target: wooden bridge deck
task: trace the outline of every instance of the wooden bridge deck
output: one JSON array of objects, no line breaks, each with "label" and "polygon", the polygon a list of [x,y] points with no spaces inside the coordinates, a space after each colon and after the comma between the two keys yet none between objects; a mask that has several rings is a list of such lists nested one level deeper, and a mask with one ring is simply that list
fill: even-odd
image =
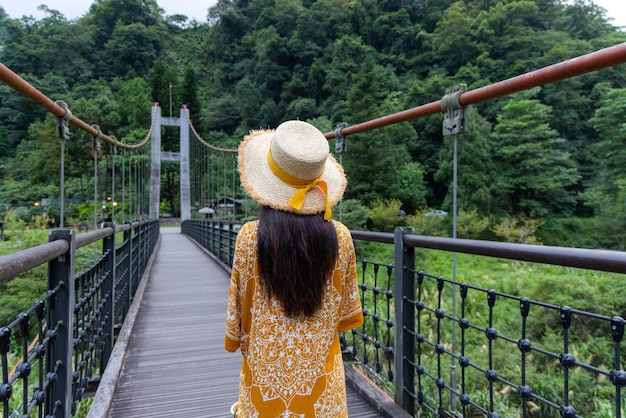
[{"label": "wooden bridge deck", "polygon": [[[229,417],[229,408],[236,400],[241,353],[227,353],[223,347],[223,339],[229,275],[222,267],[176,228],[162,228],[156,256],[152,264],[149,280],[144,280],[139,290],[142,294],[140,303],[135,304],[136,314],[130,325],[125,324],[118,338],[118,342],[89,414],[89,418],[208,417]],[[371,406],[348,383],[349,418],[384,417]]]}]

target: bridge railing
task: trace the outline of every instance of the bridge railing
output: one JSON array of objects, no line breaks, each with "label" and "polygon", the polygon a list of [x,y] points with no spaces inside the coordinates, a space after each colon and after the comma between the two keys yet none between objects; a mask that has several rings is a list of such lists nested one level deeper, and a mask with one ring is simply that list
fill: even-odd
[{"label": "bridge railing", "polygon": [[[479,416],[498,417],[497,401],[505,393],[512,393],[521,416],[528,417],[538,413],[543,416],[579,417],[575,407],[595,401],[569,393],[573,374],[588,373],[590,384],[597,384],[612,407],[607,416],[621,417],[626,375],[624,368],[624,320],[620,315],[608,316],[576,309],[576,300],[572,298],[570,306],[551,304],[476,286],[417,268],[415,252],[427,249],[590,270],[626,274],[626,252],[554,247],[413,235],[398,227],[394,234],[352,230],[353,240],[393,245],[395,254],[393,263],[359,260],[360,287],[366,324],[341,336],[343,348],[384,389],[393,394],[395,401],[413,416],[427,412],[441,418],[452,412],[464,417]],[[182,222],[182,231],[214,254],[233,253],[234,237],[223,234],[235,224],[194,220]],[[543,347],[531,340],[529,323],[561,328],[561,338]],[[577,359],[574,347],[591,332],[595,332],[594,342],[599,349],[592,358]],[[519,318],[519,331],[514,336],[497,332],[499,314]],[[531,362],[551,366],[552,381],[549,388],[544,388],[529,367]],[[467,347],[483,346],[483,358],[469,358]],[[500,368],[517,363],[515,375],[507,375]],[[476,306],[487,304],[488,316],[482,316]],[[609,363],[596,364],[600,358],[609,359]],[[459,342],[451,336],[459,332]],[[457,292],[461,301],[454,300]],[[232,261],[232,254],[226,260]]]},{"label": "bridge railing", "polygon": [[[101,229],[77,236],[74,230],[55,230],[50,233],[49,242],[29,249],[0,257],[0,281],[7,281],[36,267],[47,264],[47,293],[8,325],[0,324],[0,357],[1,361],[0,400],[4,418],[29,416],[72,417],[87,388],[97,382],[107,365],[115,339],[115,328],[124,320],[135,291],[158,239],[159,226],[157,221],[141,221],[117,226],[108,223]],[[75,274],[76,250],[87,245],[101,243],[101,251],[90,266],[83,271]],[[14,370],[9,370],[9,359],[17,357],[18,362]],[[11,405],[14,398],[21,398],[19,405]]]},{"label": "bridge railing", "polygon": [[[364,309],[370,325],[353,331],[352,347],[355,353],[376,376],[376,380],[392,384],[396,401],[409,413],[416,414],[420,409],[441,417],[451,410],[465,417],[476,415],[495,417],[498,411],[497,401],[505,394],[509,394],[509,404],[517,405],[520,416],[546,416],[577,417],[576,408],[590,410],[589,403],[600,399],[613,405],[607,416],[622,417],[623,388],[626,383],[623,354],[624,320],[617,311],[613,317],[576,309],[576,297],[563,296],[569,306],[552,304],[477,286],[416,267],[416,251],[426,249],[489,257],[500,261],[513,260],[613,273],[626,273],[626,254],[621,252],[492,242],[413,235],[398,227],[395,234],[387,234],[353,231],[353,238],[393,244],[395,259],[378,284],[366,281],[365,264],[363,268],[362,300],[375,302],[365,304]],[[593,401],[571,392],[573,376],[586,373],[590,384],[597,384],[600,389]],[[556,326],[561,330],[559,338],[539,344],[530,335],[537,336],[537,329]],[[376,312],[376,298],[394,298],[394,315],[383,316]],[[497,327],[505,322],[503,317],[518,318],[519,326],[515,335],[506,335]],[[596,349],[593,358],[576,358],[577,349],[585,340],[592,341]],[[536,371],[536,365],[550,367],[551,383],[547,389]],[[468,346],[483,347],[483,356],[476,358],[469,357]],[[390,327],[394,327],[393,347],[383,338]],[[393,370],[378,360],[393,357]],[[367,352],[374,353],[374,360],[367,360]],[[454,333],[460,333],[460,340],[455,342]]]},{"label": "bridge railing", "polygon": [[[525,417],[534,415],[546,416],[577,417],[576,406],[584,404],[590,410],[589,403],[597,400],[570,395],[570,387],[579,373],[588,373],[590,384],[597,384],[604,397],[607,384],[613,391],[607,416],[622,417],[622,389],[626,384],[622,346],[624,322],[619,312],[612,316],[606,316],[482,288],[414,268],[415,248],[432,248],[455,253],[463,253],[626,274],[623,253],[538,246],[516,246],[511,244],[413,236],[396,231],[395,235],[353,231],[355,239],[393,244],[396,256],[393,264],[361,261],[361,288],[366,324],[344,337],[344,346],[381,386],[392,392],[397,403],[410,413],[429,412],[441,418],[449,413],[466,416],[482,415],[497,418],[498,401],[512,393],[519,405],[517,413]],[[329,139],[335,138],[342,143],[345,136],[444,112],[448,115],[460,108],[613,66],[626,62],[626,42],[467,92],[460,89],[437,101],[351,126],[342,126],[324,135]],[[545,327],[560,327],[562,333],[557,346],[540,347],[529,338],[529,318]],[[581,342],[589,332],[589,327],[601,330],[593,339],[600,352],[610,346],[611,353],[604,352],[590,359],[576,359],[574,342]],[[519,317],[521,325],[517,335],[499,333],[497,324],[503,315]],[[482,362],[466,355],[467,341],[483,343],[486,360]],[[488,308],[487,318],[472,318],[477,299],[486,301]],[[551,367],[553,381],[548,385],[535,375],[540,367]],[[519,374],[507,377],[502,366],[516,360]],[[443,362],[450,363],[450,378],[445,379]],[[223,261],[226,249],[213,249]],[[222,229],[213,227],[211,231],[197,231],[196,234],[209,234]],[[612,366],[603,366],[603,361],[610,355]],[[530,367],[531,359],[541,366]],[[203,235],[205,241],[216,240]],[[541,356],[543,363],[534,361]],[[511,304],[518,306],[511,312]],[[461,340],[457,343],[457,330]]]},{"label": "bridge railing", "polygon": [[237,232],[241,226],[243,222],[224,220],[200,219],[185,220],[181,224],[181,232],[194,240],[217,258],[221,263],[229,268],[232,264]]}]

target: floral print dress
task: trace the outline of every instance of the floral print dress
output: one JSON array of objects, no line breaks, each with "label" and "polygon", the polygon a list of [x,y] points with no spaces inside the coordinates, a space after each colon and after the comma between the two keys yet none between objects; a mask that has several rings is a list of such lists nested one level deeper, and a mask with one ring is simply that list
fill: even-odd
[{"label": "floral print dress", "polygon": [[312,318],[294,319],[285,317],[278,300],[268,298],[265,290],[261,287],[257,259],[257,235],[258,221],[245,224],[238,233],[229,293],[225,334],[225,348],[232,353],[239,348],[243,356],[239,387],[238,408],[240,418],[300,417],[305,418],[336,418],[347,417],[345,379],[338,333],[362,325],[363,319],[356,278],[356,264],[353,244],[349,230],[341,223],[332,220],[338,236],[338,255],[332,279],[327,282],[322,306]]}]

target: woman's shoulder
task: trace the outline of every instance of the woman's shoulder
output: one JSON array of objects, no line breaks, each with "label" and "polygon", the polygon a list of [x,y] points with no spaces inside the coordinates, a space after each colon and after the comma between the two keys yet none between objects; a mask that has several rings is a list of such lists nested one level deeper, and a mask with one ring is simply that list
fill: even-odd
[{"label": "woman's shoulder", "polygon": [[248,232],[257,229],[259,221],[257,220],[252,220],[254,221],[249,221],[245,223],[241,226],[240,231],[244,231]]},{"label": "woman's shoulder", "polygon": [[332,222],[334,225],[337,232],[338,236],[343,237],[351,237],[351,234],[349,229],[342,223],[333,219]]},{"label": "woman's shoulder", "polygon": [[258,227],[258,220],[254,220],[256,221],[250,221],[242,225],[238,231],[237,235],[239,239],[243,239],[243,237],[251,238],[253,239],[256,235]]}]

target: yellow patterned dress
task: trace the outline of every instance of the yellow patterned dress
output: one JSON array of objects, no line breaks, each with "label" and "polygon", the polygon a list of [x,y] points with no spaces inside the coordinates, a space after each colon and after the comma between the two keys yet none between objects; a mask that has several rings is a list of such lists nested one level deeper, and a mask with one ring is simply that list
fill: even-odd
[{"label": "yellow patterned dress", "polygon": [[338,333],[361,325],[363,320],[356,278],[356,264],[353,244],[349,230],[341,223],[333,221],[338,237],[338,257],[332,279],[327,282],[322,308],[310,319],[291,319],[285,317],[277,300],[268,300],[266,292],[259,284],[259,273],[256,250],[258,221],[245,224],[238,233],[229,294],[225,335],[225,348],[232,353],[240,347],[243,357],[240,377],[238,402],[239,418],[282,418],[336,418],[347,417],[345,379]]}]

